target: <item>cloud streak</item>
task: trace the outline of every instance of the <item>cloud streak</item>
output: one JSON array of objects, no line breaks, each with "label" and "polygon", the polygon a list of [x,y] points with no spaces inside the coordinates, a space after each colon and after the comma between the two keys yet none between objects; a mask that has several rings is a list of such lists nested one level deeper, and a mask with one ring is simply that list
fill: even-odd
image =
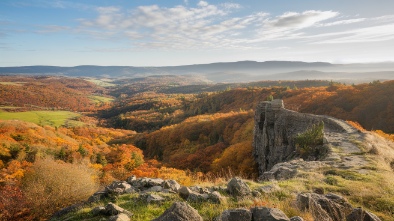
[{"label": "cloud streak", "polygon": [[[127,39],[131,49],[177,49],[181,50],[196,49],[240,49],[265,48],[267,43],[290,40],[312,44],[333,44],[384,41],[394,39],[394,28],[392,24],[394,20],[394,15],[389,15],[372,18],[352,18],[344,16],[335,11],[327,11],[311,10],[300,12],[287,12],[274,16],[266,12],[261,12],[240,16],[234,16],[235,12],[242,11],[243,6],[233,3],[224,3],[213,5],[206,1],[199,1],[195,6],[190,6],[189,1],[184,1],[184,5],[179,5],[172,7],[161,7],[157,5],[140,6],[132,9],[126,9],[114,6],[94,8],[98,16],[91,18],[78,18],[79,27],[74,28],[55,25],[43,27],[38,33],[47,33],[64,31],[87,35],[101,40],[116,39]],[[346,27],[346,31],[340,31],[340,27]]]}]

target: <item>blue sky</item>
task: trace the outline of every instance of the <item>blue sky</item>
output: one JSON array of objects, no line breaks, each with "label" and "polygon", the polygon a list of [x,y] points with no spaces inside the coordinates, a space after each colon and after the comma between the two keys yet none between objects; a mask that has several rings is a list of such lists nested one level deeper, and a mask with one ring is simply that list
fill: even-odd
[{"label": "blue sky", "polygon": [[394,1],[388,0],[241,0],[215,1],[181,0],[84,0],[79,1],[57,0],[0,0],[0,66],[49,65],[68,66],[89,65],[160,66],[250,60],[260,61],[273,60],[321,61],[340,63],[394,61]]}]

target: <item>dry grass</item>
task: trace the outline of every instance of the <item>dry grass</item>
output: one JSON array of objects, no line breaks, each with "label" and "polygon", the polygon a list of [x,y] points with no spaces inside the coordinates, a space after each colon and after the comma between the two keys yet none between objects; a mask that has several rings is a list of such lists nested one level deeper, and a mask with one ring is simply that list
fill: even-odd
[{"label": "dry grass", "polygon": [[50,159],[41,159],[33,163],[32,170],[28,172],[22,180],[23,184],[22,187],[35,217],[44,218],[49,216],[58,210],[76,202],[85,200],[94,192],[98,189],[97,183],[94,179],[94,171],[84,165],[68,164]]}]

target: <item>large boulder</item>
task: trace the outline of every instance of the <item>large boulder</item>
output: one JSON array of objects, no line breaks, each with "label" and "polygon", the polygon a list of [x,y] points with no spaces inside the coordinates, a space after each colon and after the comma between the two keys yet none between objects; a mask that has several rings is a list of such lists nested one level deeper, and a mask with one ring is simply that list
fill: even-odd
[{"label": "large boulder", "polygon": [[290,220],[281,210],[274,208],[260,207],[256,207],[252,209],[252,211],[253,221],[290,221]]},{"label": "large boulder", "polygon": [[349,221],[380,221],[380,219],[375,215],[374,214],[364,210],[361,208],[355,208],[347,217],[346,215],[346,220]]},{"label": "large boulder", "polygon": [[234,179],[233,177],[227,185],[227,189],[231,195],[236,196],[245,196],[251,194],[251,191],[248,185],[243,181],[239,178],[235,177]]},{"label": "large boulder", "polygon": [[334,194],[330,194],[322,195],[314,193],[302,193],[297,196],[297,203],[298,207],[302,210],[307,210],[311,211],[312,215],[315,220],[336,221],[341,221],[345,220],[347,214],[351,213],[353,209],[351,205],[342,197]]},{"label": "large boulder", "polygon": [[252,214],[250,210],[243,208],[237,208],[239,209],[235,209],[227,210],[223,211],[219,218],[218,217],[218,221],[251,221],[252,219]]},{"label": "large boulder", "polygon": [[191,206],[184,202],[174,202],[171,207],[164,212],[161,216],[153,220],[156,221],[203,221],[202,217],[198,214],[198,211],[191,207]]}]

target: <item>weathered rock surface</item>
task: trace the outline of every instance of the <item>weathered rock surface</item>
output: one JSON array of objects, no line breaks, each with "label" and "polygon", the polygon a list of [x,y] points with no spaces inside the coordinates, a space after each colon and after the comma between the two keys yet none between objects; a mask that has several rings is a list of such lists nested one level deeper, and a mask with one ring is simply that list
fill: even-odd
[{"label": "weathered rock surface", "polygon": [[202,217],[198,214],[198,211],[191,207],[191,206],[184,202],[176,202],[159,217],[153,220],[156,221],[203,221]]},{"label": "weathered rock surface", "polygon": [[252,213],[250,210],[243,208],[237,208],[239,209],[235,209],[227,210],[223,211],[219,218],[218,217],[218,221],[251,221],[252,219]]},{"label": "weathered rock surface", "polygon": [[114,215],[123,214],[121,213],[128,215],[126,216],[132,217],[133,214],[130,212],[112,203],[108,203],[105,207],[105,211],[106,215]]},{"label": "weathered rock surface", "polygon": [[374,214],[364,210],[361,208],[355,208],[350,214],[346,216],[346,220],[349,221],[380,221],[380,219],[375,215]]},{"label": "weathered rock surface", "polygon": [[130,184],[125,181],[115,181],[105,188],[106,192],[110,194],[122,194],[135,192],[135,190]]},{"label": "weathered rock surface", "polygon": [[178,191],[180,197],[186,200],[193,191],[191,190],[187,187],[183,186],[184,187],[181,187]]},{"label": "weathered rock surface", "polygon": [[236,178],[232,178],[227,185],[227,189],[230,194],[234,196],[245,196],[251,194],[251,191],[248,185],[243,181],[239,178],[235,177]]},{"label": "weathered rock surface", "polygon": [[174,180],[165,180],[163,183],[163,187],[164,189],[168,189],[176,192],[181,188],[180,184]]},{"label": "weathered rock surface", "polygon": [[352,207],[343,197],[333,194],[320,195],[315,193],[302,193],[297,196],[297,206],[302,210],[310,210],[314,219],[316,220],[337,221],[341,221],[345,220],[347,214],[351,213],[353,209]]},{"label": "weathered rock surface", "polygon": [[291,221],[304,221],[304,219],[302,217],[298,216],[293,216],[295,217],[291,217],[290,220]]},{"label": "weathered rock surface", "polygon": [[127,215],[123,213],[120,214],[112,216],[109,217],[108,221],[130,221],[130,217]]},{"label": "weathered rock surface", "polygon": [[[305,114],[285,109],[282,100],[274,100],[272,101],[261,102],[257,107],[255,114],[255,122],[253,148],[254,157],[258,165],[260,175],[268,171],[277,164],[283,162],[288,161],[297,157],[295,139],[296,135],[303,133],[308,129],[321,122],[324,122],[324,126],[332,131],[345,132],[342,126],[338,124],[337,120],[328,117],[309,114]],[[325,143],[322,146],[317,148],[313,155],[308,156],[308,160],[316,160],[324,158],[328,154],[329,148]],[[294,173],[294,169],[284,167],[279,170],[279,174],[283,174],[283,177],[292,176]],[[276,177],[276,174],[267,175],[268,178]]]},{"label": "weathered rock surface", "polygon": [[280,210],[275,208],[261,207],[254,207],[256,208],[252,208],[252,213],[253,221],[290,221],[290,219]]}]

